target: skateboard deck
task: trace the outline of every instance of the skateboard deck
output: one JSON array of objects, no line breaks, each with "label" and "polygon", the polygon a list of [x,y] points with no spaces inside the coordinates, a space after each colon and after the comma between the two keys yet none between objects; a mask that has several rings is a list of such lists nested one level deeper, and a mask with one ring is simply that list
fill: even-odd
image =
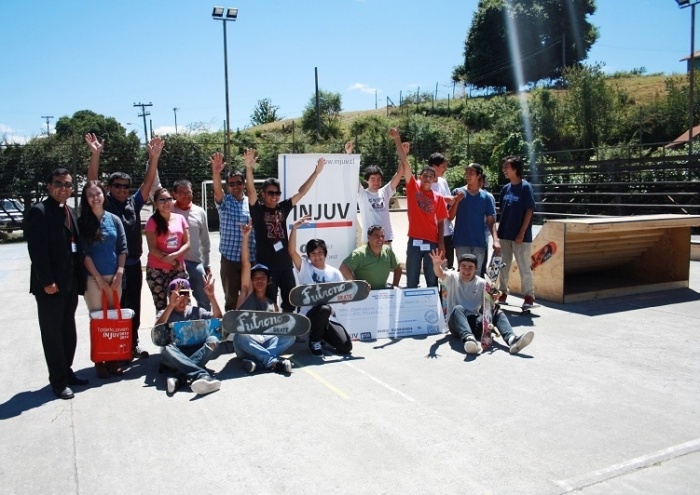
[{"label": "skateboard deck", "polygon": [[242,310],[233,310],[225,313],[222,320],[223,328],[226,332],[236,334],[277,335],[300,336],[309,332],[311,323],[306,316],[295,313],[288,313]]},{"label": "skateboard deck", "polygon": [[521,314],[531,314],[531,310],[541,307],[540,303],[531,305],[526,308],[521,305],[513,304],[509,303],[497,302],[498,306],[503,307],[508,311],[511,310],[507,308],[515,308],[519,309]]},{"label": "skateboard deck", "polygon": [[542,264],[547,261],[556,254],[557,250],[557,246],[555,242],[550,242],[546,244],[531,256],[531,270],[535,271],[534,270]]},{"label": "skateboard deck", "polygon": [[349,302],[354,301],[359,301],[367,298],[370,290],[370,286],[365,280],[350,280],[348,281],[301,285],[294,287],[290,292],[289,296],[290,304],[296,307]]},{"label": "skateboard deck", "polygon": [[154,344],[158,346],[165,346],[172,343],[178,346],[199,345],[204,343],[208,337],[212,335],[221,340],[221,320],[217,318],[206,319],[182,321],[157,325],[151,330],[151,337]]},{"label": "skateboard deck", "polygon": [[482,305],[482,322],[483,326],[481,340],[482,350],[487,350],[491,347],[493,340],[493,334],[499,334],[493,323],[493,315],[497,308],[494,298],[497,297],[498,292],[495,287],[496,282],[501,269],[504,265],[503,261],[501,256],[493,256],[486,270],[485,277],[485,283],[484,295]]}]

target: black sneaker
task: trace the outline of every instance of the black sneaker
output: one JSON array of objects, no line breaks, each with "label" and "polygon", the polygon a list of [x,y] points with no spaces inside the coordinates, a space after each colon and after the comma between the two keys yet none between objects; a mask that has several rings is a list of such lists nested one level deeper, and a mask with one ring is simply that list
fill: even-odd
[{"label": "black sneaker", "polygon": [[277,373],[289,375],[292,371],[292,362],[287,359],[280,359],[274,363],[273,369]]},{"label": "black sneaker", "polygon": [[310,339],[309,344],[309,348],[312,355],[317,356],[323,356],[322,341],[311,341]]},{"label": "black sneaker", "polygon": [[244,370],[248,373],[253,373],[257,367],[256,363],[252,360],[247,359],[243,359],[242,362],[242,366]]},{"label": "black sneaker", "polygon": [[524,348],[531,343],[534,337],[534,333],[532,330],[528,330],[523,334],[515,338],[510,344],[510,354],[516,354],[520,352]]},{"label": "black sneaker", "polygon": [[134,359],[144,359],[149,357],[149,353],[138,346],[138,345],[133,349],[132,354]]}]

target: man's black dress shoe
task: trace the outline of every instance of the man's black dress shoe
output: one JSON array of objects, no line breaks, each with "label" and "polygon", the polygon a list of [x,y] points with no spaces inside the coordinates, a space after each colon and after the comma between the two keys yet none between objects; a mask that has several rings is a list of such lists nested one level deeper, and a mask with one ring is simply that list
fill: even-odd
[{"label": "man's black dress shoe", "polygon": [[68,384],[71,385],[77,386],[86,385],[90,382],[88,381],[90,380],[81,378],[74,374],[68,380]]},{"label": "man's black dress shoe", "polygon": [[53,392],[56,396],[58,398],[63,399],[65,400],[74,398],[74,394],[72,390],[68,387],[64,387],[51,387],[53,388]]}]

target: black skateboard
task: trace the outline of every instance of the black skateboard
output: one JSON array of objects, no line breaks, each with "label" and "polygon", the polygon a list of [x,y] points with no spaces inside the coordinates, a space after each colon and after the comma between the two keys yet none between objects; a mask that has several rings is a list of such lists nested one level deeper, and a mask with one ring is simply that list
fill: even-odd
[{"label": "black skateboard", "polygon": [[370,291],[370,286],[365,280],[349,280],[351,281],[321,283],[317,284],[300,285],[293,288],[290,292],[289,296],[290,304],[298,307],[305,306],[313,306],[325,304],[341,303],[355,301],[359,301],[367,298]]},{"label": "black skateboard", "polygon": [[223,329],[227,332],[235,334],[278,335],[301,336],[309,332],[310,328],[310,321],[306,316],[295,313],[288,313],[242,310],[233,310],[225,313],[222,320]]}]

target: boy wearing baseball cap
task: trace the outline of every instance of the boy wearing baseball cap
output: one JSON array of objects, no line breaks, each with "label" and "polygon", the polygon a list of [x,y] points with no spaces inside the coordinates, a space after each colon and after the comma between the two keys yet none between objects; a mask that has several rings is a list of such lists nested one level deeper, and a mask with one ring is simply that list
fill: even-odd
[{"label": "boy wearing baseball cap", "polygon": [[[177,346],[171,343],[161,349],[161,365],[176,371],[176,377],[168,377],[166,390],[169,396],[173,394],[183,385],[189,382],[193,392],[199,395],[204,395],[219,390],[221,383],[210,375],[204,366],[213,356],[215,350],[219,344],[219,338],[210,335],[202,346]],[[191,304],[191,287],[189,281],[185,279],[175,279],[168,285],[169,297],[168,306],[157,314],[156,325],[181,321],[221,318],[222,313],[214,294],[214,279],[210,276],[204,287],[204,291],[211,304],[212,311]]]}]

